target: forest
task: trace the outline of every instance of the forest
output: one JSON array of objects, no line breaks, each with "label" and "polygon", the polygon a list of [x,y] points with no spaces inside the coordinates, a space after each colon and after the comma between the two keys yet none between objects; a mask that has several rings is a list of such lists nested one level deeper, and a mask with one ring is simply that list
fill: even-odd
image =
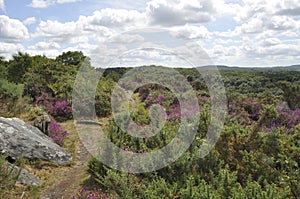
[{"label": "forest", "polygon": [[[163,198],[178,199],[238,199],[242,198],[271,199],[300,199],[300,66],[260,68],[246,68],[217,66],[222,78],[226,93],[227,114],[221,134],[215,146],[206,157],[200,158],[198,151],[206,141],[205,136],[208,130],[211,118],[211,97],[206,83],[201,75],[201,70],[210,71],[210,66],[200,70],[189,68],[174,68],[177,72],[183,76],[192,87],[200,108],[195,110],[200,122],[193,142],[180,158],[171,164],[156,171],[143,173],[129,173],[116,170],[107,166],[96,158],[90,157],[85,170],[87,176],[84,180],[79,177],[80,185],[71,195],[75,199],[102,199],[115,198],[130,199],[134,198],[149,199]],[[49,135],[55,142],[73,154],[76,142],[71,139],[79,139],[74,128],[69,128],[74,122],[72,107],[73,86],[77,75],[82,66],[86,70],[103,72],[96,89],[94,105],[97,117],[107,138],[120,148],[139,153],[146,153],[160,149],[173,139],[180,126],[181,116],[179,100],[169,88],[158,84],[147,84],[136,89],[131,97],[134,102],[130,109],[130,116],[134,122],[143,126],[151,124],[149,110],[152,105],[158,104],[166,110],[165,122],[160,132],[154,136],[147,138],[136,138],[119,128],[112,114],[111,100],[114,88],[118,85],[118,81],[133,68],[110,68],[105,70],[91,66],[89,57],[78,51],[63,53],[55,58],[50,58],[40,55],[32,56],[26,53],[20,52],[12,56],[11,60],[0,59],[0,117],[18,117],[31,124],[41,113],[46,112],[54,118],[50,126]],[[29,192],[28,198],[40,198],[42,191],[51,185],[51,181],[39,187],[29,187],[17,186],[15,176],[1,169],[6,157],[4,153],[0,157],[0,198],[19,198],[23,191]],[[21,157],[16,163],[35,171],[47,166],[57,171],[61,166],[47,164],[37,160],[25,160]],[[118,164],[118,159],[112,151],[109,155],[111,164]],[[163,66],[142,66],[157,70]],[[65,166],[72,168],[72,164]]]}]

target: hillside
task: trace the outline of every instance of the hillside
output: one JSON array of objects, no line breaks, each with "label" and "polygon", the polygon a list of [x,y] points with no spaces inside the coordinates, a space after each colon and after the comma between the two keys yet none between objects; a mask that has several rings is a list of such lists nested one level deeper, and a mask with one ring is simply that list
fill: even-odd
[{"label": "hillside", "polygon": [[[300,194],[300,142],[300,65],[282,67],[248,68],[217,66],[220,76],[208,66],[195,69],[185,68],[170,69],[159,66],[150,66],[126,68],[111,68],[106,70],[92,67],[87,56],[80,52],[66,52],[53,59],[42,56],[33,56],[19,52],[10,60],[0,59],[0,116],[6,118],[17,117],[33,125],[35,119],[46,113],[53,119],[51,124],[56,126],[49,129],[51,139],[72,155],[74,160],[68,165],[59,165],[36,159],[31,160],[23,157],[16,157],[16,164],[39,177],[43,181],[41,186],[28,186],[17,183],[17,178],[9,172],[0,172],[0,198],[120,198],[124,199],[139,198],[200,198],[247,198],[298,199]],[[1,154],[0,159],[0,170],[5,171],[3,166],[10,154]],[[97,77],[99,71],[104,73],[95,86],[91,78]],[[158,154],[168,143],[178,143]],[[119,84],[124,87],[124,92],[116,93]],[[93,115],[88,114],[91,107],[96,109]],[[105,142],[105,136],[117,149]],[[208,151],[203,158],[203,145]],[[103,137],[99,136],[99,127],[103,130]],[[183,149],[177,146],[186,147],[182,154],[176,154]],[[129,100],[124,93],[132,93]],[[140,158],[136,159],[131,154],[136,154]],[[207,136],[211,128],[214,133]],[[98,156],[92,154],[97,149]],[[91,96],[90,90],[96,88]],[[124,107],[129,107],[127,114]],[[151,83],[144,84],[145,80]]]}]

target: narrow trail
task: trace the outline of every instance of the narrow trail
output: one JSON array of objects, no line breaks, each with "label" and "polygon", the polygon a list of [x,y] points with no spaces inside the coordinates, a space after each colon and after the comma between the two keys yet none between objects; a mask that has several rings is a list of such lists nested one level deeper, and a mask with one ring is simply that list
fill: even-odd
[{"label": "narrow trail", "polygon": [[62,180],[49,187],[42,191],[41,195],[41,199],[70,199],[80,190],[81,186],[81,185],[85,179],[83,177],[88,167],[88,161],[90,157],[90,155],[87,151],[82,143],[78,140],[76,144],[76,157],[74,163],[67,171],[62,174],[61,178]]}]

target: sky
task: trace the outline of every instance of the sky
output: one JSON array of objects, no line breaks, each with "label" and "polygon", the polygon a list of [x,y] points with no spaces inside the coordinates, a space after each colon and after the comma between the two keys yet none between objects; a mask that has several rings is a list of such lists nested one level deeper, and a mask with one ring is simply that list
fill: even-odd
[{"label": "sky", "polygon": [[97,66],[126,66],[155,64],[175,66],[205,65],[210,64],[234,66],[284,66],[300,64],[300,0],[200,0],[59,0],[0,0],[0,55],[10,59],[12,55],[19,51],[28,53],[32,55],[43,55],[54,58],[63,52],[79,50],[92,59],[92,63]]}]

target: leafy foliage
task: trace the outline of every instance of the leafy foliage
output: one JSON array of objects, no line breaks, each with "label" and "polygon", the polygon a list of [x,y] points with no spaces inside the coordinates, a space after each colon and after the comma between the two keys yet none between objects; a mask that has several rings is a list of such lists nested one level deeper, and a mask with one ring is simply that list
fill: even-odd
[{"label": "leafy foliage", "polygon": [[52,116],[60,120],[64,120],[69,119],[72,117],[72,110],[71,105],[66,99],[50,97],[47,94],[43,93],[43,94],[37,97],[36,100],[36,104],[40,106],[43,106],[48,113]]},{"label": "leafy foliage", "polygon": [[[23,111],[28,110],[28,120],[32,120],[36,114],[40,113],[40,108],[44,109],[58,121],[64,121],[72,118],[71,110],[74,81],[78,70],[89,71],[96,76],[99,71],[104,73],[97,86],[95,94],[92,83],[92,79],[84,76],[80,77],[83,88],[87,90],[87,95],[96,94],[93,99],[89,96],[83,96],[79,101],[87,101],[74,112],[81,112],[82,118],[87,117],[86,112],[95,108],[96,116],[104,118],[108,123],[105,127],[107,137],[116,145],[127,151],[142,153],[152,152],[161,148],[170,142],[174,137],[179,129],[181,116],[196,113],[200,120],[199,128],[193,142],[187,151],[174,163],[157,171],[143,174],[130,174],[117,171],[111,169],[95,159],[90,160],[88,171],[96,182],[97,189],[107,194],[101,194],[96,191],[81,190],[74,198],[117,198],[143,198],[147,199],[164,198],[195,198],[199,199],[220,198],[251,198],[298,199],[300,194],[300,116],[299,93],[300,72],[296,70],[276,69],[252,69],[220,68],[227,94],[229,113],[223,130],[216,146],[205,158],[199,158],[199,152],[201,145],[206,144],[206,134],[210,124],[211,116],[210,94],[204,80],[196,69],[175,69],[183,75],[192,86],[198,98],[200,110],[194,110],[190,113],[182,113],[177,97],[167,88],[154,84],[145,85],[137,89],[133,94],[130,105],[130,115],[135,123],[145,126],[151,123],[149,110],[153,105],[158,104],[166,110],[166,121],[160,131],[154,136],[142,139],[131,136],[120,129],[112,118],[111,112],[111,94],[120,78],[131,68],[119,68],[103,70],[91,67],[89,59],[81,52],[65,52],[54,59],[50,59],[44,56],[32,56],[20,52],[7,61],[0,57],[0,115],[17,116]],[[62,129],[59,123],[52,121],[49,134],[57,144],[63,145],[67,132]],[[0,170],[1,190],[11,188],[14,182],[6,171]],[[112,164],[118,164],[118,160],[114,151],[104,151]],[[127,82],[131,85],[141,77],[136,76],[134,81]],[[182,83],[178,83],[179,89]],[[79,94],[74,91],[75,96]]]},{"label": "leafy foliage", "polygon": [[11,83],[4,79],[0,79],[0,98],[4,100],[12,100],[14,101],[22,97],[23,93],[23,88],[24,86],[20,84]]},{"label": "leafy foliage", "polygon": [[[291,74],[283,71],[266,73],[259,71],[240,71],[230,70],[221,72],[228,75],[225,81],[229,102],[229,115],[222,133],[214,150],[209,155],[202,159],[198,157],[200,146],[205,143],[205,137],[210,119],[210,111],[209,95],[203,81],[191,70],[178,70],[187,76],[188,80],[197,91],[201,108],[199,113],[200,121],[198,132],[194,141],[186,153],[172,164],[155,172],[143,174],[128,174],[112,170],[93,158],[89,165],[89,172],[101,188],[120,198],[234,198],[292,198],[297,198],[300,190],[299,167],[299,143],[300,113],[298,108],[291,109],[283,102],[285,93],[271,78],[282,80],[286,79],[291,80],[289,84],[295,86],[300,77],[299,73]],[[126,150],[142,153],[157,150],[169,143],[178,130],[180,114],[180,107],[175,96],[168,89],[155,85],[146,85],[139,88],[132,97],[133,101],[131,117],[136,122],[143,125],[149,125],[149,108],[154,104],[158,104],[164,107],[169,117],[161,131],[156,135],[150,138],[138,139],[130,136],[121,130],[112,119],[108,125],[106,135],[114,144]],[[112,150],[108,156],[112,164],[117,164],[118,160]]]},{"label": "leafy foliage", "polygon": [[99,193],[95,192],[82,189],[77,195],[72,197],[72,199],[110,199],[110,196],[109,198],[106,194],[102,193]]}]

